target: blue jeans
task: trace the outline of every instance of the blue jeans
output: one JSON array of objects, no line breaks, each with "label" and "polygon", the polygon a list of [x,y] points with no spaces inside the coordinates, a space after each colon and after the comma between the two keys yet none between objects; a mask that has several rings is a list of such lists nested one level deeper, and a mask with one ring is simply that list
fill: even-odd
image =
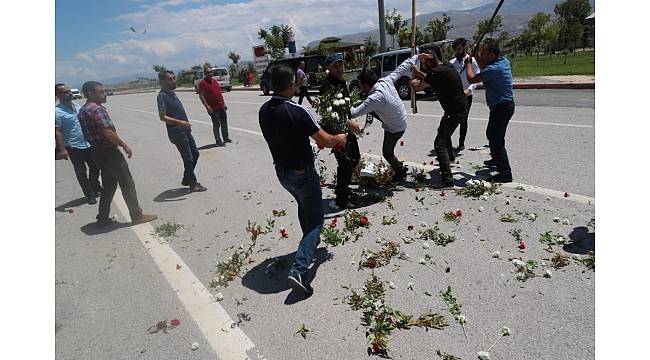
[{"label": "blue jeans", "polygon": [[281,184],[295,199],[298,206],[298,215],[303,235],[302,239],[297,249],[291,270],[301,274],[307,272],[309,266],[315,255],[316,248],[320,242],[320,232],[324,222],[324,215],[321,203],[322,194],[319,177],[312,163],[306,170],[295,170],[276,165],[276,174]]},{"label": "blue jeans", "polygon": [[227,121],[227,114],[224,108],[214,110],[210,115],[213,125],[213,134],[216,142],[218,143],[222,141],[221,135],[220,134],[219,129],[221,129],[221,133],[223,136],[223,140],[229,140]]},{"label": "blue jeans", "polygon": [[486,133],[489,143],[490,150],[492,158],[496,163],[498,173],[511,177],[512,174],[505,146],[505,137],[508,124],[514,113],[515,107],[514,102],[507,102],[490,106],[490,114]]},{"label": "blue jeans", "polygon": [[183,161],[184,169],[183,182],[188,184],[191,187],[195,185],[197,181],[194,171],[199,157],[199,152],[195,143],[195,141],[189,129],[183,129],[170,132],[168,134],[170,140],[177,148]]}]

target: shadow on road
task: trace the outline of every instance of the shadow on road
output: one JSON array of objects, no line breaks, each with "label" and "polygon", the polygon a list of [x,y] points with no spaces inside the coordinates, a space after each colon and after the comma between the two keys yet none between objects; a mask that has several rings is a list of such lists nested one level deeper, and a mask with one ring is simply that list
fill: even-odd
[{"label": "shadow on road", "polygon": [[206,150],[215,148],[220,147],[224,147],[222,146],[218,146],[217,144],[214,143],[210,144],[203,145],[200,147],[198,147],[198,150]]},{"label": "shadow on road", "polygon": [[131,222],[126,222],[122,223],[120,222],[116,222],[103,228],[97,228],[95,221],[85,225],[80,228],[80,229],[84,234],[89,235],[96,235],[108,233],[115,230],[122,228],[131,226]]},{"label": "shadow on road", "polygon": [[[251,269],[242,277],[242,285],[263,295],[279,293],[291,289],[287,277],[288,271],[292,264],[295,256],[295,252],[281,256],[267,259]],[[328,252],[326,248],[319,248],[316,250],[314,266],[308,272],[309,280],[313,280],[320,265],[331,258],[331,253]],[[307,299],[309,297],[295,291],[290,291],[284,303],[288,305]]]},{"label": "shadow on road", "polygon": [[587,254],[591,251],[595,251],[595,232],[590,232],[588,228],[584,226],[579,227],[575,227],[569,235],[571,241],[567,244],[563,246],[563,250],[569,253],[576,254]]},{"label": "shadow on road", "polygon": [[55,208],[55,211],[62,212],[68,212],[68,208],[75,208],[87,203],[87,199],[84,197],[83,197],[76,199],[72,200],[60,205]]},{"label": "shadow on road", "polygon": [[182,188],[177,188],[164,191],[158,195],[153,199],[156,202],[161,202],[180,201],[185,200],[184,196],[185,196],[189,193],[187,187]]}]

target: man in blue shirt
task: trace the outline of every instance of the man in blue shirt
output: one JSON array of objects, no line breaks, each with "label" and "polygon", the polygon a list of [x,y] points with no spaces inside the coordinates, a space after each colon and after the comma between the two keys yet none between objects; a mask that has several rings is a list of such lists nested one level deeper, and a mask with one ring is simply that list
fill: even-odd
[{"label": "man in blue shirt", "polygon": [[100,170],[91,157],[90,145],[84,138],[82,130],[78,118],[79,106],[73,103],[73,96],[69,87],[63,83],[55,84],[55,94],[60,102],[55,108],[55,137],[57,145],[57,158],[68,159],[72,162],[76,177],[89,204],[96,204],[98,193],[102,190],[99,181]]},{"label": "man in blue shirt", "polygon": [[194,139],[191,133],[191,125],[186,114],[183,106],[173,90],[177,87],[176,80],[173,72],[168,70],[162,70],[158,76],[161,89],[157,97],[157,101],[159,116],[160,120],[166,123],[167,131],[169,139],[177,148],[183,161],[184,167],[184,174],[181,184],[189,187],[189,192],[200,192],[208,190],[198,182],[194,172],[199,157],[199,153]]},{"label": "man in blue shirt", "polygon": [[489,166],[496,166],[498,173],[490,178],[490,182],[507,183],[512,182],[512,174],[505,146],[505,137],[508,124],[514,113],[515,109],[512,87],[512,73],[510,63],[505,57],[501,56],[498,44],[495,39],[488,39],[482,46],[476,59],[481,69],[480,74],[475,74],[471,65],[471,56],[465,60],[466,75],[469,83],[483,82],[485,88],[486,100],[490,113],[486,133],[489,143],[492,159],[483,163]]},{"label": "man in blue shirt", "polygon": [[310,112],[300,105],[294,103],[291,99],[298,85],[295,71],[287,65],[279,65],[272,70],[271,79],[274,89],[274,96],[259,109],[259,124],[272,156],[279,182],[294,198],[298,206],[298,216],[303,235],[288,275],[288,280],[292,287],[309,295],[314,292],[305,276],[315,255],[316,249],[320,241],[320,231],[325,219],[321,205],[322,197],[319,176],[315,169],[313,152],[310,142],[310,137],[322,146],[330,148],[346,143],[346,134],[331,135],[324,131]]}]

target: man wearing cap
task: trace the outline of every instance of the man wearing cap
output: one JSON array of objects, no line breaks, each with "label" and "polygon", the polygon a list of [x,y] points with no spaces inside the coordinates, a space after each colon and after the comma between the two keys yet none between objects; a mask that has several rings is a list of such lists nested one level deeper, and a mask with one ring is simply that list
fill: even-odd
[{"label": "man wearing cap", "polygon": [[[329,206],[335,210],[339,210],[345,208],[352,208],[357,206],[350,197],[354,195],[349,187],[353,172],[360,160],[360,153],[358,143],[355,134],[361,133],[360,127],[354,122],[348,119],[347,124],[348,129],[347,136],[347,140],[343,150],[334,152],[338,164],[337,171],[337,182],[335,190],[336,199],[334,203]],[[334,88],[340,92],[344,98],[350,96],[344,76],[345,64],[342,55],[337,53],[327,56],[328,73],[319,90],[321,96]]]}]

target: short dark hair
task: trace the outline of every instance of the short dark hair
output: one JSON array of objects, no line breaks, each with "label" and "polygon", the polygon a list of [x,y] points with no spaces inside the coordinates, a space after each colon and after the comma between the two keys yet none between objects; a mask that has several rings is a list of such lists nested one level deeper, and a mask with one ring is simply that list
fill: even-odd
[{"label": "short dark hair", "polygon": [[484,41],[483,45],[483,49],[484,49],[494,54],[498,57],[500,56],[500,50],[499,45],[496,39],[490,38]]},{"label": "short dark hair", "polygon": [[59,83],[55,84],[55,92],[56,92],[58,87],[64,86],[67,84],[63,83]]},{"label": "short dark hair", "polygon": [[86,81],[82,86],[82,91],[85,97],[87,98],[90,92],[94,92],[97,86],[102,86],[104,85],[97,81]]},{"label": "short dark hair", "polygon": [[365,84],[371,87],[375,85],[378,80],[378,77],[376,73],[372,70],[368,69],[363,69],[365,70],[362,70],[358,77],[359,81],[363,84]]},{"label": "short dark hair", "polygon": [[281,64],[276,66],[272,69],[271,76],[271,83],[274,91],[284,91],[288,89],[295,80],[295,70],[287,64]]},{"label": "short dark hair", "polygon": [[165,70],[167,69],[160,71],[158,74],[158,78],[159,82],[165,79],[167,74],[174,75],[174,72],[170,70]]},{"label": "short dark hair", "polygon": [[433,61],[435,62],[439,60],[440,61],[442,61],[442,57],[440,47],[436,46],[433,46],[425,51],[425,53],[432,55],[434,57]]},{"label": "short dark hair", "polygon": [[467,40],[466,39],[461,37],[454,40],[452,44],[452,48],[456,48],[459,45],[463,45],[461,46],[465,47],[467,43]]}]

